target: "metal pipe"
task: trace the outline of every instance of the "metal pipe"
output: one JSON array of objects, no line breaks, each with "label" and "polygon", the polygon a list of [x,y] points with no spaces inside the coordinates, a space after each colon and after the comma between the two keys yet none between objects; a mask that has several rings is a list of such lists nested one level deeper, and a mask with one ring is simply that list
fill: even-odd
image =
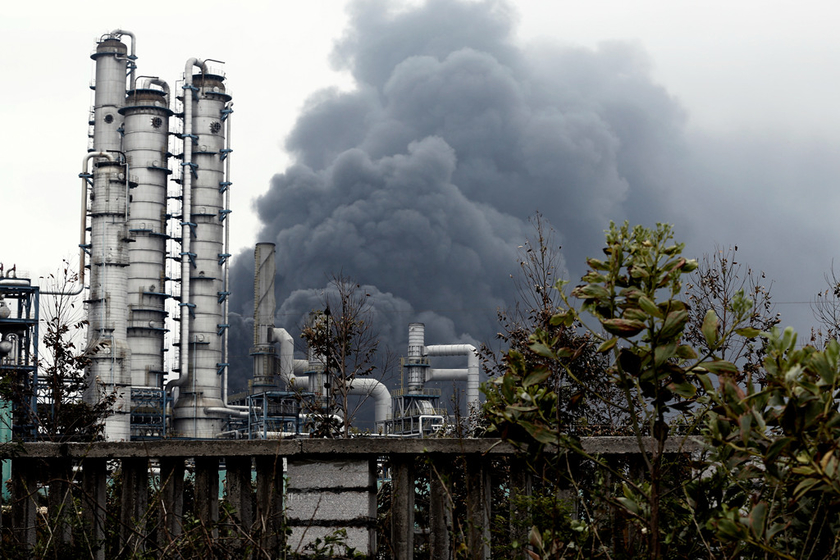
[{"label": "metal pipe", "polygon": [[468,406],[473,406],[477,407],[479,403],[479,361],[476,349],[473,345],[467,344],[455,344],[451,345],[434,345],[425,347],[425,352],[427,356],[467,356],[467,400]]},{"label": "metal pipe", "polygon": [[136,37],[132,32],[118,29],[111,32],[111,36],[128,36],[131,40],[131,49],[129,59],[131,62],[129,66],[130,70],[130,89],[135,89],[135,77],[136,65],[134,62],[136,59]]},{"label": "metal pipe", "polygon": [[166,101],[166,106],[169,107],[170,97],[170,88],[167,82],[155,76],[139,76],[140,85],[140,89],[150,89],[149,86],[156,85],[160,86],[163,91]]},{"label": "metal pipe", "polygon": [[[228,156],[226,160],[224,181],[230,183],[231,179],[230,163],[231,129],[231,119],[229,114],[226,123],[226,130],[225,147],[228,151]],[[230,216],[228,215],[225,224],[224,248],[222,253],[230,255]],[[228,374],[229,366],[226,366],[223,371],[222,388],[222,402],[227,406],[228,386]],[[229,363],[229,328],[224,331],[222,362]],[[226,260],[224,265],[223,288],[223,292],[230,292],[229,285],[229,260]],[[229,324],[229,299],[226,297],[223,304],[222,317],[223,315],[222,324]],[[224,209],[230,209],[230,185],[225,189],[225,204]],[[230,108],[234,103],[229,103],[227,108]]]},{"label": "metal pipe", "polygon": [[349,383],[347,390],[347,395],[360,395],[368,397],[373,397],[375,401],[375,421],[377,429],[384,429],[385,422],[391,409],[391,396],[389,391],[379,380],[370,378],[354,378]]},{"label": "metal pipe", "polygon": [[426,376],[425,378],[426,382],[435,381],[464,381],[468,379],[468,369],[444,369],[428,368],[426,372]]},{"label": "metal pipe", "polygon": [[[295,384],[297,377],[295,374],[295,362],[293,353],[294,343],[293,337],[283,328],[275,328],[271,330],[273,341],[279,342],[280,348],[280,356],[279,360],[280,364],[279,372],[281,379],[289,386]],[[308,361],[300,361],[308,366]]]},{"label": "metal pipe", "polygon": [[[184,149],[182,166],[182,195],[181,264],[180,357],[180,377],[185,377],[184,382],[189,371],[189,349],[190,321],[189,305],[190,287],[190,241],[192,233],[190,224],[191,218],[191,193],[192,173],[190,164],[192,163],[192,109],[193,93],[192,84],[192,66],[198,66],[203,72],[207,69],[201,60],[192,57],[185,64],[184,108],[184,122],[183,133]],[[183,381],[172,385],[180,386]],[[167,388],[173,383],[169,381]]]},{"label": "metal pipe", "polygon": [[115,159],[111,153],[105,152],[92,152],[85,155],[82,162],[82,171],[80,175],[81,180],[80,239],[79,246],[80,250],[79,259],[79,272],[78,277],[79,285],[78,289],[69,292],[41,290],[40,294],[45,295],[74,296],[79,294],[84,290],[85,270],[85,253],[86,230],[87,206],[87,189],[88,185],[87,180],[89,161],[94,158],[103,157],[113,162]]},{"label": "metal pipe", "polygon": [[431,420],[437,422],[429,425],[432,430],[438,430],[443,424],[444,419],[442,415],[419,415],[419,432],[421,437],[424,437],[424,420]]},{"label": "metal pipe", "polygon": [[205,407],[204,412],[208,414],[219,414],[231,416],[237,416],[243,418],[247,418],[249,415],[249,411],[246,410],[242,411],[229,408],[225,407]]},{"label": "metal pipe", "polygon": [[[30,286],[31,284],[29,280],[22,279],[6,278],[2,278],[0,281],[0,285],[5,286]],[[57,292],[45,292],[41,291],[41,294],[54,294]],[[76,295],[74,294],[67,294],[70,295]]]}]

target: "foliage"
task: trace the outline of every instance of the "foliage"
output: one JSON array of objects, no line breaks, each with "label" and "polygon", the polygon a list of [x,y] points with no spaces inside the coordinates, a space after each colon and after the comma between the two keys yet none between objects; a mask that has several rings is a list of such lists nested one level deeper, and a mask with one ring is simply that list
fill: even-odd
[{"label": "foliage", "polygon": [[[501,356],[486,344],[480,350],[486,374],[491,377],[504,376],[512,360],[520,361],[522,367],[532,371],[545,371],[549,374],[540,384],[551,388],[558,400],[553,412],[564,431],[592,435],[599,434],[604,435],[620,433],[627,421],[615,407],[605,405],[604,396],[616,392],[614,388],[602,374],[609,364],[603,354],[596,352],[597,342],[590,332],[579,333],[577,323],[567,325],[551,321],[562,302],[561,293],[554,287],[564,266],[553,230],[538,212],[532,219],[533,237],[526,239],[519,252],[519,274],[511,277],[516,287],[517,298],[513,309],[497,311],[500,329],[495,338],[507,351]],[[563,360],[556,360],[531,349],[530,336],[537,329],[558,345],[571,350],[571,355]]]},{"label": "foliage", "polygon": [[833,339],[840,337],[840,277],[832,264],[830,271],[824,275],[827,286],[825,290],[817,294],[811,305],[812,311],[819,325],[812,334],[811,341],[818,344]]},{"label": "foliage", "polygon": [[[708,309],[714,310],[719,320],[719,329],[727,330],[733,320],[741,321],[740,325],[761,331],[769,331],[780,322],[780,315],[774,312],[770,291],[773,283],[768,282],[763,272],[757,273],[737,260],[738,245],[725,249],[717,247],[711,255],[705,254],[699,261],[699,265],[689,278],[685,293],[690,319],[685,331],[684,341],[704,353],[710,352],[703,330],[703,325]],[[761,382],[763,378],[762,361],[765,354],[763,340],[734,333],[715,347],[714,352],[722,358],[739,365],[738,382]],[[744,294],[752,300],[753,304],[747,317],[733,317],[731,310],[738,294]]]},{"label": "foliage", "polygon": [[[324,364],[327,400],[324,407],[312,411],[315,415],[315,432],[320,437],[350,436],[350,427],[361,403],[355,407],[351,406],[349,390],[355,378],[372,376],[378,369],[383,373],[390,368],[387,355],[382,366],[377,365],[379,346],[378,333],[374,330],[372,307],[367,298],[371,296],[362,290],[360,285],[349,278],[340,274],[332,277],[329,290],[324,294],[324,310],[314,312],[309,324],[303,328],[301,336]],[[332,415],[337,413],[342,418],[340,427]]]},{"label": "foliage", "polygon": [[797,348],[795,331],[789,328],[782,332],[776,329],[766,334],[768,345],[766,386],[761,390],[750,384],[745,390],[728,379],[722,380],[720,390],[712,395],[713,409],[707,420],[708,440],[713,444],[712,463],[734,473],[729,499],[722,504],[707,523],[725,543],[742,555],[759,555],[769,553],[779,558],[828,558],[840,555],[840,523],[835,514],[840,504],[840,418],[837,399],[840,386],[840,344],[832,339],[822,352],[811,347]]},{"label": "foliage", "polygon": [[[623,495],[602,497],[625,514],[645,537],[636,553],[660,559],[665,553],[663,546],[680,538],[679,527],[670,526],[679,517],[669,503],[676,490],[686,482],[664,459],[670,424],[680,415],[691,432],[698,420],[704,394],[715,391],[710,375],[731,376],[739,371],[716,353],[734,332],[753,337],[757,331],[740,327],[750,314],[751,305],[741,292],[735,294],[729,307],[734,319],[723,329],[713,309],[706,313],[701,329],[709,350],[702,354],[681,341],[690,318],[688,305],[680,299],[683,277],[697,268],[697,263],[682,257],[683,244],[674,243],[671,226],[659,225],[653,229],[625,225],[618,227],[612,224],[606,235],[605,260],[588,259],[590,270],[570,295],[582,301],[580,313],[562,291],[564,282],[557,282],[564,305],[551,319],[551,325],[570,327],[586,313],[598,320],[598,329],[589,327],[592,334],[602,340],[597,351],[611,356],[610,365],[603,373],[619,391],[621,398],[604,403],[626,413],[642,459],[642,475],[634,476],[631,469],[619,469],[602,459],[585,453],[577,436],[566,433],[558,419],[558,395],[544,383],[551,371],[543,367],[532,368],[521,352],[512,349],[507,356],[508,371],[486,387],[487,401],[485,408],[493,430],[508,441],[539,456],[549,446],[561,446],[593,462],[608,475]],[[537,328],[530,338],[530,350],[563,366],[571,377],[575,374],[566,364],[575,351],[545,329]]]},{"label": "foliage", "polygon": [[318,560],[353,558],[356,556],[356,550],[346,544],[347,538],[347,533],[345,529],[340,528],[327,535],[322,539],[319,537],[304,547],[302,557]]}]

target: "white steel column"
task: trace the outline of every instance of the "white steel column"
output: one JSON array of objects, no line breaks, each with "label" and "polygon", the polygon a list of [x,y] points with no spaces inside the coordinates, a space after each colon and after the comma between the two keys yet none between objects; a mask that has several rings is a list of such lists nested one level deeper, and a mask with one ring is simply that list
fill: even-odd
[{"label": "white steel column", "polygon": [[[104,435],[107,441],[128,440],[130,436],[129,423],[130,376],[129,371],[130,352],[127,342],[127,268],[128,263],[126,222],[128,213],[128,179],[124,162],[96,157],[93,169],[93,181],[90,196],[90,292],[87,309],[89,322],[88,335],[88,349],[92,360],[88,372],[89,385],[85,396],[90,402],[96,402],[109,395],[115,398],[112,414],[105,420]],[[118,113],[125,103],[127,69],[130,65],[126,47],[118,38],[119,34],[113,33],[102,38],[91,58],[96,61],[96,76],[93,118],[93,153],[112,152],[116,156],[121,149],[122,116]]]},{"label": "white steel column", "polygon": [[166,311],[166,227],[167,205],[168,149],[169,117],[173,114],[169,107],[169,88],[165,82],[141,78],[139,88],[130,92],[126,106],[120,111],[125,120],[123,146],[133,184],[131,196],[128,230],[132,242],[129,246],[128,293],[129,318],[128,339],[132,350],[131,371],[132,386],[161,388],[164,374],[163,357]]},{"label": "white steel column", "polygon": [[[182,234],[189,245],[184,245],[182,285],[182,304],[187,303],[187,313],[182,314],[181,327],[188,335],[181,338],[181,352],[189,354],[185,369],[182,359],[179,397],[174,408],[175,431],[178,435],[199,438],[212,438],[221,431],[225,414],[218,412],[226,406],[221,400],[222,340],[226,327],[222,321],[223,266],[228,256],[224,252],[224,221],[229,211],[224,205],[224,161],[228,153],[225,142],[225,111],[231,98],[225,91],[224,77],[207,73],[204,65],[205,72],[191,76],[185,90],[185,169],[184,194],[184,205],[189,207],[189,224]],[[184,293],[185,282],[189,290]],[[191,72],[191,64],[186,71]]]}]

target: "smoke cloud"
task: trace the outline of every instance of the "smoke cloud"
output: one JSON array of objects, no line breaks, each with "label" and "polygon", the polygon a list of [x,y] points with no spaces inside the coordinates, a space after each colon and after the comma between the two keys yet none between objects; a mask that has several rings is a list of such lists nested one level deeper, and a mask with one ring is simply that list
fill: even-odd
[{"label": "smoke cloud", "polygon": [[[517,250],[531,230],[528,220],[538,209],[557,230],[569,263],[582,263],[585,255],[598,248],[608,220],[637,219],[655,215],[669,179],[667,167],[682,143],[683,112],[678,103],[651,80],[646,55],[637,46],[615,42],[595,50],[515,45],[510,5],[500,2],[465,3],[446,0],[432,0],[401,12],[382,0],[354,4],[348,33],[334,46],[333,63],[353,76],[354,91],[325,90],[312,95],[285,144],[297,163],[273,178],[269,190],[254,203],[263,226],[258,239],[277,244],[277,324],[297,328],[308,312],[319,307],[330,275],[340,273],[355,279],[370,295],[384,339],[402,353],[409,321],[426,322],[428,343],[483,342],[496,333],[495,312],[513,301],[511,274],[517,271]],[[233,309],[247,319],[253,312],[253,264],[249,254],[242,254],[235,260]]]},{"label": "smoke cloud", "polygon": [[[468,2],[430,0],[419,6],[396,11],[390,2],[375,0],[353,4],[348,33],[335,44],[333,65],[350,73],[356,85],[352,91],[324,90],[312,95],[285,144],[296,163],[272,178],[269,190],[254,203],[262,224],[259,240],[277,243],[277,323],[293,331],[321,301],[331,275],[340,273],[356,280],[369,293],[384,340],[399,354],[404,354],[409,321],[427,323],[427,344],[490,341],[497,330],[495,311],[514,302],[511,276],[517,272],[517,249],[532,230],[527,220],[539,210],[558,232],[570,279],[580,278],[586,256],[599,252],[609,220],[639,223],[676,222],[679,232],[694,235],[704,227],[671,199],[706,187],[703,173],[686,182],[686,173],[703,164],[689,160],[685,110],[651,75],[650,61],[640,46],[630,43],[604,43],[595,50],[546,44],[518,45],[513,36],[515,19],[509,4],[500,1]],[[253,258],[244,252],[234,261],[232,310],[242,315],[231,326],[246,331],[253,311]],[[248,377],[247,334],[239,334],[233,352],[246,359],[234,376]],[[730,222],[718,216],[714,226],[724,231]]]}]

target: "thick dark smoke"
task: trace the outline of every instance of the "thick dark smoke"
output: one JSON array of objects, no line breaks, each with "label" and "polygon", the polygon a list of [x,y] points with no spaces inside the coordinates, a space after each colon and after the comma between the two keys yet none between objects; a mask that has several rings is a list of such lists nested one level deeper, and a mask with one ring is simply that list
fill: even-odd
[{"label": "thick dark smoke", "polygon": [[[510,6],[500,2],[467,3],[433,0],[415,9],[394,13],[387,2],[363,2],[355,4],[348,34],[335,46],[334,64],[349,71],[357,83],[354,92],[323,91],[313,95],[286,143],[297,163],[272,179],[270,190],[255,202],[263,227],[258,239],[277,243],[279,323],[294,331],[308,311],[319,307],[329,275],[340,272],[359,281],[372,296],[383,338],[402,354],[408,322],[426,322],[428,343],[489,340],[496,333],[495,311],[513,302],[510,275],[517,270],[517,248],[531,231],[527,219],[539,209],[559,232],[566,257],[578,274],[585,255],[597,249],[609,219],[668,220],[660,211],[672,163],[682,144],[683,111],[664,89],[651,82],[645,54],[630,44],[609,44],[596,51],[545,46],[524,49],[513,44]],[[236,258],[233,308],[247,318],[252,314],[252,261],[247,253]],[[248,354],[239,344],[233,354]]]},{"label": "thick dark smoke", "polygon": [[[482,342],[494,337],[496,309],[513,303],[511,275],[517,271],[517,250],[531,230],[528,219],[539,210],[559,233],[570,275],[581,275],[585,256],[599,250],[609,220],[670,221],[666,196],[684,152],[684,114],[679,104],[651,79],[646,54],[633,44],[609,43],[595,50],[541,46],[521,47],[514,43],[512,9],[507,3],[434,0],[404,11],[394,11],[390,1],[360,1],[353,6],[348,33],[335,46],[334,65],[350,72],[356,84],[353,91],[326,90],[313,94],[285,144],[297,162],[272,179],[269,191],[255,202],[263,226],[258,240],[277,243],[277,323],[295,332],[308,312],[319,306],[330,275],[340,273],[356,279],[371,296],[385,341],[400,355],[404,354],[408,322],[421,321],[427,324],[427,343]],[[253,315],[253,264],[251,254],[242,254],[235,260],[233,310],[241,314],[233,353],[247,357],[247,318]],[[248,375],[247,359],[233,375],[242,379]]]}]

